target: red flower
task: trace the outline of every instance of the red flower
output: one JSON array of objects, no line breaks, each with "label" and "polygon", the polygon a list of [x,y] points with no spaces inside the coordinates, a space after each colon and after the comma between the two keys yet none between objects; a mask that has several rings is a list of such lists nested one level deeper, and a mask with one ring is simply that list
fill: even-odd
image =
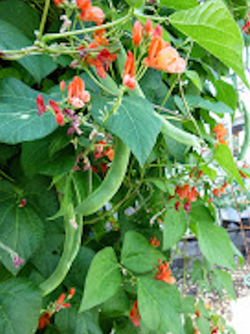
[{"label": "red flower", "polygon": [[154,238],[150,238],[150,244],[154,247],[156,248],[160,246],[160,242],[155,235]]},{"label": "red flower", "polygon": [[138,304],[137,300],[136,300],[130,312],[130,318],[132,322],[136,327],[140,327],[140,314],[138,308]]},{"label": "red flower", "polygon": [[195,187],[192,187],[190,191],[188,192],[187,196],[187,200],[192,202],[196,202],[197,200],[197,196],[200,196],[199,192],[197,191]]},{"label": "red flower", "polygon": [[138,47],[141,42],[143,34],[143,27],[140,21],[138,20],[136,20],[133,26],[132,36],[133,44]]},{"label": "red flower", "polygon": [[79,108],[83,108],[85,105],[86,102],[87,104],[90,100],[90,96],[89,92],[85,90],[85,84],[83,80],[80,77],[76,76],[72,79],[74,80],[68,85],[68,103],[69,103],[74,107],[78,109]]},{"label": "red flower", "polygon": [[242,28],[242,29],[248,36],[250,27],[250,22],[248,19],[245,23],[245,24]]},{"label": "red flower", "polygon": [[40,330],[46,327],[50,324],[50,320],[51,316],[50,316],[49,312],[46,312],[40,317],[38,326],[38,330]]},{"label": "red flower", "polygon": [[107,172],[108,168],[107,163],[106,165],[103,161],[101,164],[101,169],[104,174]]},{"label": "red flower", "polygon": [[214,190],[213,188],[213,193],[215,197],[221,197],[221,195],[219,189],[215,188]]},{"label": "red flower", "polygon": [[189,186],[188,184],[184,184],[181,188],[178,186],[176,187],[175,192],[177,194],[179,194],[179,198],[182,199],[187,198],[189,191]]},{"label": "red flower", "polygon": [[227,143],[224,138],[225,136],[226,138],[227,132],[227,131],[222,124],[219,124],[213,128],[212,133],[214,133],[216,137],[216,138],[219,142],[220,144],[227,145]]},{"label": "red flower", "polygon": [[66,299],[66,294],[64,293],[62,293],[56,302],[56,311],[58,311],[63,308],[69,308],[72,306],[68,303],[64,303],[65,297]]},{"label": "red flower", "polygon": [[97,56],[96,58],[91,58],[88,54],[85,58],[85,60],[89,66],[94,66],[99,76],[104,79],[106,78],[106,73],[109,69],[110,64],[116,60],[117,59],[117,55],[115,54],[111,54],[108,49],[103,49]]},{"label": "red flower", "polygon": [[82,21],[86,22],[91,21],[89,22],[94,22],[97,24],[102,24],[105,18],[105,15],[100,7],[92,6],[92,4],[90,0],[77,0],[77,5],[81,10],[80,16],[79,16]]},{"label": "red flower", "polygon": [[123,75],[123,82],[124,86],[127,86],[130,90],[134,90],[136,88],[135,71],[135,63],[133,53],[130,51],[128,51],[127,57],[125,65],[125,69]]},{"label": "red flower", "polygon": [[175,204],[175,210],[178,211],[179,211],[180,202],[178,200]]},{"label": "red flower", "polygon": [[72,287],[74,288],[71,288],[68,295],[68,299],[70,299],[74,297],[76,290],[76,288]]},{"label": "red flower", "polygon": [[43,97],[40,93],[37,97],[36,101],[37,109],[37,114],[40,118],[41,114],[42,114],[46,112],[46,108]]},{"label": "red flower", "polygon": [[60,108],[56,102],[50,99],[49,102],[50,105],[54,111],[56,115],[59,114],[63,113],[62,112]]},{"label": "red flower", "polygon": [[149,47],[148,57],[144,59],[146,66],[154,68],[158,70],[162,70],[171,73],[183,73],[186,68],[186,61],[180,57],[177,51],[172,47],[171,47],[169,43],[164,41],[161,36],[162,34],[161,26],[157,26],[153,34],[154,35]]},{"label": "red flower", "polygon": [[166,260],[163,264],[161,258],[158,262],[159,264],[160,265],[156,266],[157,270],[158,270],[156,274],[156,280],[160,280],[165,282],[169,284],[173,284],[177,281],[176,280],[172,275],[171,271],[169,268],[169,264]]},{"label": "red flower", "polygon": [[152,33],[152,21],[149,19],[147,19],[145,26],[145,28],[146,36],[149,37]]},{"label": "red flower", "polygon": [[109,45],[109,42],[107,38],[103,37],[103,36],[107,31],[105,29],[102,29],[95,31],[93,34],[95,41],[98,45],[102,45],[106,46]]},{"label": "red flower", "polygon": [[110,148],[108,148],[105,152],[105,154],[111,162],[112,160],[113,162],[114,156],[114,150]]},{"label": "red flower", "polygon": [[60,83],[60,89],[63,95],[65,93],[66,85],[65,79],[64,81],[63,79]]},{"label": "red flower", "polygon": [[27,203],[26,198],[23,198],[20,202],[18,206],[21,208],[26,206]]},{"label": "red flower", "polygon": [[190,201],[187,201],[184,205],[184,210],[189,213],[191,210],[191,206]]},{"label": "red flower", "polygon": [[63,0],[54,0],[55,5],[58,6],[65,1]]},{"label": "red flower", "polygon": [[57,123],[58,124],[61,126],[65,125],[64,124],[64,115],[62,113],[58,113],[58,115],[57,113],[55,119]]}]

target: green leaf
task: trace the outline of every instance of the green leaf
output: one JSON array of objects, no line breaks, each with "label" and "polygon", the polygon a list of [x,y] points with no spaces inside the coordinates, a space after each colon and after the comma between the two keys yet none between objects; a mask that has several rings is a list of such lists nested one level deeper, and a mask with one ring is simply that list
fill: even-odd
[{"label": "green leaf", "polygon": [[144,277],[138,279],[138,307],[142,320],[148,328],[157,332],[160,331],[170,332],[174,334],[183,334],[183,328],[181,322],[181,306],[180,295],[178,290],[176,286],[170,285],[164,282],[159,281]]},{"label": "green leaf", "polygon": [[242,57],[244,45],[241,34],[237,25],[226,6],[222,1],[214,0],[210,0],[199,6],[183,11],[176,12],[170,16],[170,23],[174,25],[179,30],[186,35],[190,37],[229,67],[230,67],[239,75],[246,85],[248,85],[246,77],[245,78],[244,67]]},{"label": "green leaf", "polygon": [[[162,124],[161,120],[155,117],[155,113],[150,103],[146,100],[140,97],[124,97],[118,110],[110,116],[108,120],[105,123],[105,127],[120,138],[131,150],[141,165],[143,165],[148,157],[156,141],[157,135],[159,134]],[[103,112],[111,111],[113,104],[110,99],[100,96],[96,96],[93,102],[91,112],[96,122],[100,124]]]},{"label": "green leaf", "polygon": [[244,183],[240,174],[233,159],[233,157],[229,148],[227,145],[218,145],[215,151],[214,159],[215,157],[215,159],[228,175],[229,177],[233,177],[238,183],[241,187],[245,189],[244,184]]},{"label": "green leaf", "polygon": [[42,301],[41,292],[29,281],[22,279],[10,279],[0,284],[0,330],[1,334],[21,334],[19,333],[31,334],[35,333],[38,325],[38,321],[40,314],[40,310],[42,306]]},{"label": "green leaf", "polygon": [[[32,207],[28,200],[26,207],[18,207],[19,203],[17,199],[17,194],[9,183],[2,181],[0,184],[1,197],[0,206],[0,239],[6,246],[10,247],[13,251],[18,253],[21,258],[26,262],[34,252],[41,242],[44,235],[43,221]],[[16,275],[21,268],[15,268],[12,260],[9,254],[0,248],[1,261],[12,274]]]},{"label": "green leaf", "polygon": [[157,264],[159,259],[165,259],[164,255],[159,251],[150,245],[149,241],[143,236],[139,233],[132,231],[130,231],[125,234],[121,255],[121,261],[124,266],[133,271],[139,273],[143,273],[148,272],[153,270]]},{"label": "green leaf", "polygon": [[209,322],[206,318],[202,317],[201,317],[196,320],[196,325],[199,330],[201,334],[211,334],[211,331]]},{"label": "green leaf", "polygon": [[165,214],[164,219],[163,241],[163,246],[164,250],[165,250],[171,247],[177,243],[182,237],[185,233],[187,228],[187,219],[183,210],[177,211],[174,209],[168,209]]},{"label": "green leaf", "polygon": [[38,12],[27,3],[23,1],[17,0],[1,0],[0,5],[0,20],[8,22],[17,28],[25,35],[31,40],[35,40],[35,32],[39,27],[39,17]]},{"label": "green leaf", "polygon": [[145,4],[145,0],[126,0],[126,1],[129,5],[129,6],[133,7],[138,8],[144,5]]},{"label": "green leaf", "polygon": [[217,93],[216,94],[216,99],[228,105],[232,110],[236,110],[237,106],[238,96],[236,91],[233,86],[221,80],[219,80],[214,83]]},{"label": "green leaf", "polygon": [[119,267],[114,250],[110,247],[107,247],[98,252],[94,258],[89,269],[86,280],[83,299],[80,308],[80,312],[82,312],[92,308],[106,301],[113,296],[119,290],[122,278]]},{"label": "green leaf", "polygon": [[[22,144],[22,149],[21,158],[23,170],[25,171],[25,174],[31,176],[35,174],[55,175],[62,174],[69,171],[74,167],[75,161],[74,150],[72,145],[69,145],[63,149],[57,152],[53,155],[50,153],[54,153],[55,147],[53,144],[54,142],[54,137],[58,138],[57,134],[53,134],[49,136],[42,139],[33,141]],[[65,137],[67,141],[64,145],[69,144],[69,138],[68,138],[65,130],[64,134],[60,134]],[[58,144],[59,146],[59,139]]]},{"label": "green leaf", "polygon": [[190,213],[189,214],[190,218],[195,222],[202,222],[208,224],[213,224],[214,222],[214,220],[209,210],[202,201],[198,201],[198,202],[192,204],[192,209]]},{"label": "green leaf", "polygon": [[[31,46],[33,43],[17,28],[11,24],[5,21],[0,20],[0,28],[1,32],[0,39],[0,49],[4,51],[7,50],[19,50],[25,47]],[[45,77],[55,70],[57,66],[50,57],[43,55],[33,55],[31,56],[27,56],[23,58],[18,59],[17,62],[21,64],[34,78],[38,83]]]},{"label": "green leaf", "polygon": [[207,99],[205,99],[200,96],[198,96],[186,95],[185,97],[187,102],[191,108],[199,108],[219,114],[223,114],[227,113],[229,114],[233,114],[233,111],[229,106],[222,102],[217,102],[215,101],[213,102]]},{"label": "green leaf", "polygon": [[186,9],[197,6],[198,4],[196,0],[161,0],[160,1],[161,6],[165,6],[169,8],[172,8],[177,10],[181,10]]},{"label": "green leaf", "polygon": [[103,334],[100,328],[97,320],[98,320],[97,316],[92,312],[78,313],[74,307],[70,309],[66,309],[56,314],[55,319],[56,328],[60,331],[60,334]]},{"label": "green leaf", "polygon": [[40,118],[37,115],[36,98],[39,93],[30,88],[17,79],[11,78],[0,80],[0,141],[9,144],[16,144],[25,141],[30,141],[44,137],[54,131],[58,126],[53,117],[50,113],[43,114]]},{"label": "green leaf", "polygon": [[215,274],[219,284],[221,287],[225,288],[225,289],[229,295],[230,296],[235,299],[236,297],[236,295],[232,278],[231,274],[225,271],[218,269],[213,269],[213,271]]},{"label": "green leaf", "polygon": [[186,315],[190,314],[194,314],[196,310],[195,305],[196,302],[194,297],[190,295],[187,296],[183,299],[182,306],[183,313]]},{"label": "green leaf", "polygon": [[203,88],[202,86],[202,83],[198,73],[195,71],[191,70],[187,70],[186,72],[185,70],[185,74],[193,83],[201,92]]},{"label": "green leaf", "polygon": [[233,270],[236,268],[234,258],[234,254],[229,237],[226,231],[222,228],[218,226],[212,224],[208,224],[204,222],[199,222],[197,225],[198,236],[198,240],[199,246],[203,254],[210,263],[224,267]]},{"label": "green leaf", "polygon": [[121,291],[120,290],[116,294],[103,304],[101,306],[102,311],[102,315],[106,318],[115,317],[121,316],[127,313],[130,309],[130,305],[129,300],[126,294],[122,289]]}]

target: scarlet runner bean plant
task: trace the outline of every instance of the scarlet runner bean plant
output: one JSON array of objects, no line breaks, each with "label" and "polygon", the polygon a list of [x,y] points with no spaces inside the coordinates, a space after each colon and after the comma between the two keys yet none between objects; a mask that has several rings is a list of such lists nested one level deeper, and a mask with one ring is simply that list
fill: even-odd
[{"label": "scarlet runner bean plant", "polygon": [[[44,0],[39,1],[3,0],[0,4],[0,119],[0,188],[0,253],[1,257],[0,286],[0,332],[26,334],[134,333],[153,334],[234,333],[233,329],[200,298],[185,294],[185,287],[195,281],[200,289],[214,289],[234,299],[235,294],[230,273],[242,259],[219,220],[216,207],[217,198],[225,196],[232,183],[237,183],[242,193],[246,192],[244,181],[248,176],[248,168],[240,169],[241,163],[231,155],[228,131],[223,125],[225,113],[232,118],[242,102],[238,93],[238,82],[248,87],[242,55],[249,43],[247,25],[248,19],[247,0],[239,11],[235,0],[228,4],[220,0],[196,1],[90,0]],[[190,235],[197,238],[202,256],[196,259],[188,257],[180,248],[180,242]],[[240,155],[243,160],[249,138],[248,115],[246,110],[246,138]],[[183,256],[183,268],[178,268],[175,263],[176,256]]]}]

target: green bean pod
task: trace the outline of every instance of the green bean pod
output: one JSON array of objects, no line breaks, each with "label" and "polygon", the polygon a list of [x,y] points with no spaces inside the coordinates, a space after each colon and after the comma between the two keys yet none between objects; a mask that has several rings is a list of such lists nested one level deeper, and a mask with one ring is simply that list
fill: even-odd
[{"label": "green bean pod", "polygon": [[84,216],[90,215],[96,212],[104,206],[107,202],[111,200],[116,193],[120,187],[123,181],[127,168],[129,161],[130,151],[128,147],[118,138],[116,138],[115,153],[114,159],[110,168],[104,180],[98,188],[85,199],[76,208],[76,213],[80,213]]},{"label": "green bean pod", "polygon": [[[72,264],[76,257],[79,251],[81,243],[81,239],[83,227],[83,219],[82,215],[75,215],[74,210],[74,206],[72,202],[71,190],[72,182],[70,175],[66,182],[65,193],[64,198],[61,205],[65,206],[66,213],[64,217],[65,229],[65,236],[64,247],[62,255],[58,264],[55,270],[50,277],[43,282],[39,286],[42,291],[43,297],[47,295],[56,289],[62,282],[70,269]],[[75,219],[78,228],[74,228],[70,222],[71,219]],[[80,201],[80,197],[76,195],[78,204]]]},{"label": "green bean pod", "polygon": [[243,144],[241,148],[240,155],[239,153],[238,159],[241,160],[244,158],[246,153],[249,146],[250,138],[250,120],[249,113],[244,103],[242,105],[242,110],[244,114],[245,124],[245,136]]}]

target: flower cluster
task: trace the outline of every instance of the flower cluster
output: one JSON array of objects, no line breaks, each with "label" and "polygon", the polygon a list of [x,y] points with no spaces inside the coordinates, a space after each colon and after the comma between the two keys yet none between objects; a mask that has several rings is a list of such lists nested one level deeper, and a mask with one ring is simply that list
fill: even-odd
[{"label": "flower cluster", "polygon": [[47,309],[42,315],[39,320],[38,329],[39,330],[40,330],[50,325],[50,320],[56,312],[58,312],[62,309],[66,308],[70,308],[72,306],[68,302],[75,294],[76,289],[75,288],[71,288],[67,297],[65,293],[63,293],[61,294],[57,301],[54,302],[49,305]]},{"label": "flower cluster", "polygon": [[158,260],[159,265],[157,266],[156,267],[157,271],[155,279],[158,280],[163,281],[169,284],[173,284],[177,281],[176,280],[172,275],[171,269],[169,267],[169,263],[166,261],[164,262],[163,263],[161,259]]},{"label": "flower cluster", "polygon": [[154,238],[150,238],[150,243],[154,248],[158,248],[160,246],[160,242],[155,235]]},{"label": "flower cluster", "polygon": [[214,188],[213,191],[213,195],[216,197],[221,197],[221,194],[225,194],[226,193],[225,189],[228,185],[228,183],[226,180],[225,183],[219,188]]},{"label": "flower cluster", "polygon": [[[54,113],[56,122],[62,127],[65,123],[65,117],[70,125],[70,127],[68,130],[68,135],[72,135],[75,131],[79,136],[82,132],[80,129],[82,115],[78,113],[78,109],[84,108],[86,103],[90,102],[90,96],[89,92],[85,90],[85,84],[83,80],[79,77],[75,76],[72,82],[68,84],[67,93],[67,102],[63,101],[64,108],[61,108],[58,103],[51,99],[49,101],[49,106],[46,106],[42,95],[40,93],[37,97],[36,103],[37,105],[37,113],[39,117],[48,110],[52,111]],[[65,81],[60,82],[60,88],[63,95],[65,91],[66,87]]]},{"label": "flower cluster", "polygon": [[222,124],[219,124],[213,128],[212,133],[214,133],[217,141],[221,144],[226,145],[227,145],[227,143],[225,139],[226,135],[227,135],[227,131]]},{"label": "flower cluster", "polygon": [[179,211],[179,208],[181,204],[180,200],[184,200],[184,202],[183,207],[186,212],[190,212],[191,210],[191,202],[195,202],[197,201],[197,197],[200,197],[200,195],[195,186],[191,187],[191,190],[189,184],[185,183],[182,187],[180,187],[177,185],[175,189],[175,196],[170,196],[169,199],[176,198],[179,200],[175,203],[175,207],[176,211]]}]

